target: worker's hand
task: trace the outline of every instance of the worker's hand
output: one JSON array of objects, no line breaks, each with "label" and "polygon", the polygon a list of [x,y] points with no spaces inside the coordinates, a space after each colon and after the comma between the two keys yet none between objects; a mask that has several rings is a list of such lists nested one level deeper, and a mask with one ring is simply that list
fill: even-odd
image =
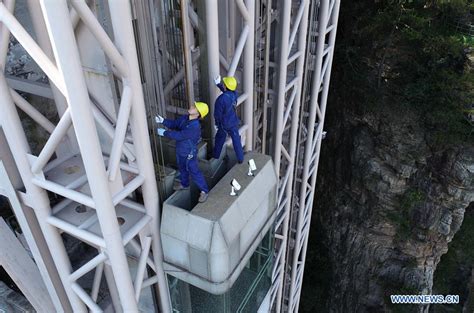
[{"label": "worker's hand", "polygon": [[156,116],[155,117],[155,122],[158,123],[163,123],[164,119],[162,116],[158,115]]},{"label": "worker's hand", "polygon": [[157,134],[160,136],[164,136],[164,134],[166,130],[167,129],[161,128],[157,128]]},{"label": "worker's hand", "polygon": [[219,128],[218,127],[217,125],[214,125],[215,131],[217,132]]},{"label": "worker's hand", "polygon": [[221,83],[221,76],[219,75],[215,77],[214,80],[215,84],[217,85]]}]

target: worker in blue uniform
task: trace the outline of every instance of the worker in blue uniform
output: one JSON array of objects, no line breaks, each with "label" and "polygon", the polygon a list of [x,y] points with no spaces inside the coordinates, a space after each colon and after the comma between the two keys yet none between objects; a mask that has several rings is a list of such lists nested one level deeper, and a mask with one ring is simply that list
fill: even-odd
[{"label": "worker in blue uniform", "polygon": [[224,77],[221,83],[221,77],[217,76],[214,81],[216,85],[223,93],[216,99],[214,111],[215,124],[217,132],[215,138],[215,143],[213,153],[213,157],[217,159],[220,157],[227,135],[231,137],[234,149],[238,162],[242,163],[244,158],[240,135],[238,131],[240,123],[240,121],[236,113],[236,108],[238,95],[236,91],[237,83],[236,79],[233,77]]},{"label": "worker in blue uniform", "polygon": [[199,118],[203,118],[208,114],[209,110],[208,105],[202,102],[195,102],[193,106],[188,110],[188,114],[182,116],[175,120],[165,119],[159,115],[155,117],[155,121],[162,124],[170,130],[163,128],[158,128],[157,132],[159,136],[164,136],[176,140],[176,155],[180,176],[181,183],[173,188],[176,190],[181,190],[188,189],[190,184],[189,179],[190,174],[195,183],[201,191],[198,202],[204,202],[207,200],[209,189],[207,184],[201,172],[198,167],[197,154],[197,146],[201,139],[201,130]]}]

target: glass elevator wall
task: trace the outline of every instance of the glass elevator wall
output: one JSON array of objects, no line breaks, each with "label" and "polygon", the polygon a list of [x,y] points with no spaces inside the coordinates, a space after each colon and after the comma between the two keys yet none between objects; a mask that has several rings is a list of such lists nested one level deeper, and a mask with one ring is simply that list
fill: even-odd
[{"label": "glass elevator wall", "polygon": [[271,278],[272,260],[271,253],[273,250],[273,234],[268,232],[250,259],[245,268],[230,290],[221,295],[214,295],[200,289],[176,278],[168,275],[169,285],[173,311],[175,313],[199,313],[220,312],[224,313],[245,312],[255,312],[259,308],[269,289],[271,284]]}]

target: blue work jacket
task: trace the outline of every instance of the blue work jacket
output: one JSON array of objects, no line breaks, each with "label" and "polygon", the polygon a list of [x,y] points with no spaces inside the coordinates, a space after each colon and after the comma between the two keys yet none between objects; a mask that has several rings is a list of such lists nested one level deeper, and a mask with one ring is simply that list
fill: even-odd
[{"label": "blue work jacket", "polygon": [[236,113],[237,98],[238,98],[237,92],[228,90],[225,89],[222,83],[221,83],[216,86],[223,92],[216,100],[215,104],[214,113],[215,123],[218,128],[223,128],[227,130],[234,128],[239,126],[240,121]]},{"label": "blue work jacket", "polygon": [[197,146],[201,139],[201,129],[200,124],[198,119],[189,120],[189,115],[184,115],[175,120],[165,119],[164,118],[163,125],[172,130],[168,130],[164,132],[164,136],[172,139],[176,140],[176,152],[178,156],[185,157],[192,155],[197,156]]}]

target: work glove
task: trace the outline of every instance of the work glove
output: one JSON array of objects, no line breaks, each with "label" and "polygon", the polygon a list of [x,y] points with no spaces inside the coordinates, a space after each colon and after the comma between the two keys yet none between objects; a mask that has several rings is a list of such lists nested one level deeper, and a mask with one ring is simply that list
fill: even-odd
[{"label": "work glove", "polygon": [[217,132],[219,128],[218,127],[217,125],[214,125],[215,131]]},{"label": "work glove", "polygon": [[163,123],[164,119],[162,116],[158,115],[156,115],[155,118],[155,122],[158,123]]},{"label": "work glove", "polygon": [[215,77],[214,80],[215,84],[217,85],[221,83],[221,76],[219,75]]},{"label": "work glove", "polygon": [[164,136],[164,134],[166,130],[167,129],[161,128],[157,128],[157,134],[160,136]]}]

